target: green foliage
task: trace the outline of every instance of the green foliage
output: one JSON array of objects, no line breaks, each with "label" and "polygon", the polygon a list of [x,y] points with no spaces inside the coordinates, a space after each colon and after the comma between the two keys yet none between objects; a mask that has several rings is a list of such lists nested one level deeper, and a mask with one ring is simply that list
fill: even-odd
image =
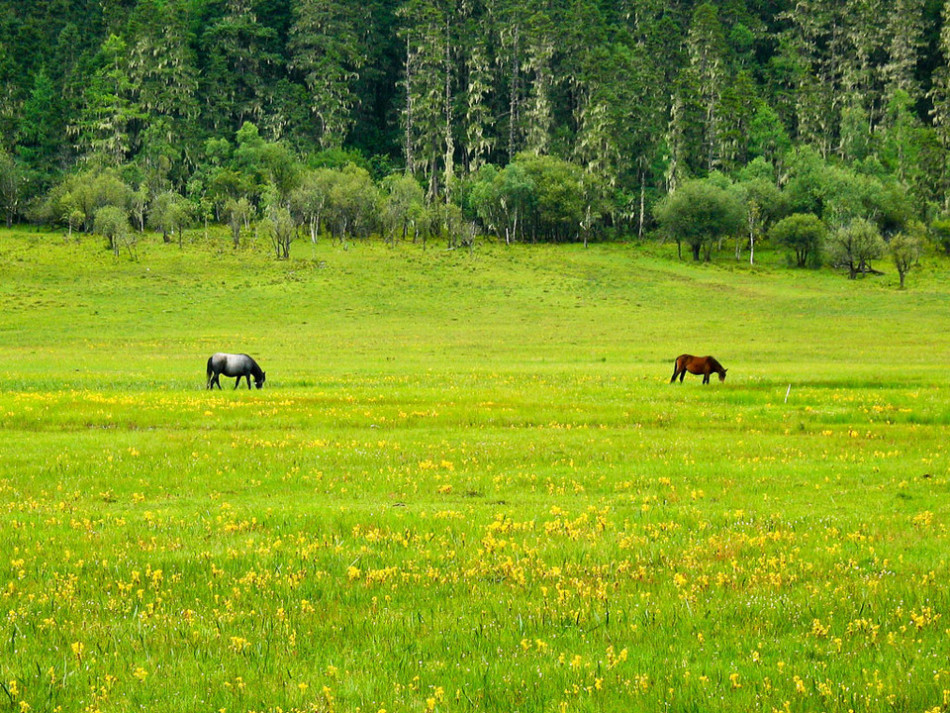
[{"label": "green foliage", "polygon": [[375,224],[377,215],[378,191],[367,170],[352,164],[335,173],[335,179],[330,185],[327,204],[327,217],[332,227],[334,236],[342,242],[351,235],[359,237],[367,237]]},{"label": "green foliage", "polygon": [[287,260],[290,256],[290,247],[296,236],[296,225],[289,210],[282,206],[268,208],[265,220],[265,228],[275,252],[277,259]]},{"label": "green foliage", "polygon": [[95,210],[93,231],[106,239],[108,248],[118,257],[121,244],[126,244],[132,255],[130,238],[131,232],[127,215],[121,208],[113,205],[105,205]]},{"label": "green foliage", "polygon": [[555,241],[577,239],[580,222],[584,214],[585,202],[583,176],[579,167],[556,157],[520,154],[515,163],[523,168],[525,177],[532,187],[532,195],[529,203],[531,223],[527,226],[533,236]]},{"label": "green foliage", "polygon": [[81,228],[85,231],[92,230],[95,213],[104,206],[113,206],[127,212],[132,200],[133,191],[112,168],[104,170],[92,170],[68,176],[61,182],[52,188],[42,202],[38,204],[33,213],[34,218],[49,225],[63,224]]},{"label": "green foliage", "polygon": [[699,261],[702,255],[709,261],[713,242],[720,238],[736,234],[741,228],[744,214],[742,205],[733,192],[717,184],[714,178],[686,182],[682,186],[659,202],[654,209],[655,216],[664,233],[676,240],[678,247],[683,241],[690,247],[694,261]]},{"label": "green foliage", "polygon": [[943,250],[948,255],[950,255],[950,219],[946,218],[935,220],[930,227],[930,232],[936,242]]},{"label": "green foliage", "polygon": [[906,275],[919,261],[922,243],[918,234],[901,232],[894,236],[888,245],[888,251],[899,274],[900,288],[904,289]]},{"label": "green foliage", "polygon": [[[950,25],[938,3],[904,0],[832,3],[827,0],[710,3],[596,2],[361,0],[114,0],[0,5],[0,139],[23,173],[20,217],[23,206],[43,196],[67,175],[110,166],[137,192],[144,184],[148,198],[136,202],[133,218],[140,228],[148,200],[170,190],[187,196],[220,221],[227,201],[245,198],[260,212],[272,202],[288,207],[302,176],[301,167],[341,169],[351,163],[367,169],[378,187],[386,176],[407,171],[424,187],[427,205],[456,204],[484,230],[515,240],[561,241],[652,230],[655,203],[682,184],[720,171],[736,182],[750,162],[762,159],[774,168],[773,180],[790,212],[813,213],[833,227],[869,218],[888,239],[914,220],[930,221],[950,204]],[[521,165],[533,186],[524,186],[515,170],[490,187],[479,173],[485,165]]]},{"label": "green foliage", "polygon": [[291,192],[289,199],[290,209],[297,223],[308,225],[311,241],[315,243],[319,234],[321,226],[321,218],[327,206],[330,196],[330,191],[337,176],[337,172],[327,168],[320,168],[303,173],[299,186]]},{"label": "green foliage", "polygon": [[45,70],[41,68],[34,77],[30,95],[23,104],[18,120],[16,143],[16,151],[22,161],[34,175],[39,186],[46,184],[54,177],[57,169],[57,160],[65,147],[63,139],[65,132],[63,99],[57,92],[56,86]]},{"label": "green foliage", "polygon": [[253,209],[249,201],[244,196],[238,199],[229,198],[224,205],[224,213],[227,223],[230,228],[234,248],[238,248],[240,244],[241,231],[242,227],[247,227],[253,215]]},{"label": "green foliage", "polygon": [[148,217],[148,226],[161,232],[165,242],[169,242],[169,236],[178,231],[180,247],[182,243],[183,230],[190,225],[192,217],[191,212],[192,207],[184,196],[173,191],[166,191],[155,197],[151,202]]},{"label": "green foliage", "polygon": [[827,227],[819,217],[811,213],[795,213],[775,223],[770,232],[771,236],[777,243],[793,250],[795,255],[795,262],[798,267],[804,267],[817,259],[819,251],[827,234]]},{"label": "green foliage", "polygon": [[865,219],[858,219],[829,233],[826,239],[825,248],[832,266],[847,268],[850,279],[854,279],[859,274],[872,271],[871,261],[882,256],[886,250],[886,245],[875,224]]},{"label": "green foliage", "polygon": [[395,174],[382,180],[380,215],[384,233],[391,244],[395,245],[397,239],[406,240],[412,230],[414,238],[421,229],[424,233],[428,218],[423,189],[412,176],[404,174]]}]

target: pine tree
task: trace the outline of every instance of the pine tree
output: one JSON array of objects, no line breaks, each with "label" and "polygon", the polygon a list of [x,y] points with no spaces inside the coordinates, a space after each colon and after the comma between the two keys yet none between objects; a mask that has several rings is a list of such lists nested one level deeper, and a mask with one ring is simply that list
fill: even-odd
[{"label": "pine tree", "polygon": [[780,36],[780,60],[785,75],[780,78],[787,86],[791,94],[797,138],[816,147],[824,157],[832,152],[837,123],[836,90],[839,84],[842,70],[841,58],[843,38],[842,23],[839,16],[841,10],[833,0],[796,0],[793,9],[779,15],[781,19],[789,22],[789,27]]},{"label": "pine tree", "polygon": [[447,124],[451,122],[451,108],[446,101],[446,85],[452,83],[447,58],[451,51],[447,29],[447,18],[441,7],[426,0],[408,0],[399,8],[399,15],[403,20],[402,34],[406,50],[403,83],[405,94],[405,103],[403,112],[404,150],[407,170],[412,173],[421,172],[429,181],[428,197],[431,201],[439,193],[440,165],[446,168]]},{"label": "pine tree", "polygon": [[703,162],[708,172],[720,166],[723,156],[723,113],[721,105],[728,78],[724,32],[719,20],[717,7],[709,3],[702,3],[694,11],[687,41],[690,59],[690,70],[694,76],[699,99],[704,113],[703,122]]},{"label": "pine tree", "polygon": [[473,38],[466,61],[465,113],[464,117],[465,135],[465,153],[468,171],[474,173],[486,163],[494,145],[494,138],[490,133],[492,119],[489,101],[493,88],[491,69],[486,38],[475,32],[475,28],[470,25],[470,34]]},{"label": "pine tree", "polygon": [[919,99],[921,92],[916,76],[916,69],[923,42],[924,0],[895,0],[888,23],[888,34],[890,40],[888,61],[884,67],[884,72],[887,82],[886,101],[891,102],[899,92],[905,95],[913,103]]},{"label": "pine tree", "polygon": [[64,147],[62,137],[64,132],[63,113],[63,106],[56,88],[43,67],[34,76],[33,89],[21,109],[16,133],[17,153],[21,161],[43,181],[49,180],[56,169]]},{"label": "pine tree", "polygon": [[552,62],[554,51],[553,29],[551,19],[544,13],[540,11],[530,18],[527,36],[526,60],[522,68],[530,79],[530,90],[524,106],[524,116],[526,132],[524,142],[524,149],[538,156],[548,152],[553,126],[553,112],[552,93],[556,79]]},{"label": "pine tree", "polygon": [[294,21],[290,33],[291,68],[300,73],[309,93],[311,111],[317,120],[317,138],[323,148],[339,148],[354,125],[353,109],[359,100],[353,89],[365,60],[354,22],[355,14],[353,4],[336,0],[300,0],[294,7]]},{"label": "pine tree", "polygon": [[943,150],[940,171],[944,210],[950,209],[950,110],[950,0],[944,0],[942,16],[942,27],[939,38],[939,48],[940,56],[939,63],[933,74],[933,85],[928,95],[932,103],[931,117],[938,142]]},{"label": "pine tree", "polygon": [[144,117],[139,138],[146,163],[154,170],[160,170],[158,164],[180,159],[189,149],[196,154],[197,120],[199,114],[197,97],[198,89],[196,58],[188,43],[187,18],[184,7],[179,0],[158,3],[154,0],[141,0],[129,25],[136,40],[130,52],[129,68],[132,84],[135,88],[134,100],[140,113]]},{"label": "pine tree", "polygon": [[83,97],[84,106],[78,123],[70,127],[70,133],[76,137],[79,151],[88,158],[108,165],[119,166],[125,162],[132,150],[132,138],[131,131],[135,122],[141,119],[143,115],[133,100],[136,90],[128,65],[128,50],[126,40],[114,34],[105,39],[99,54],[101,66],[91,78]]},{"label": "pine tree", "polygon": [[226,133],[237,129],[246,121],[260,122],[271,98],[269,89],[281,59],[268,49],[276,36],[276,31],[259,23],[250,0],[226,0],[225,14],[206,29],[202,44],[207,55],[201,91],[206,100],[205,109],[208,123],[218,132]]}]

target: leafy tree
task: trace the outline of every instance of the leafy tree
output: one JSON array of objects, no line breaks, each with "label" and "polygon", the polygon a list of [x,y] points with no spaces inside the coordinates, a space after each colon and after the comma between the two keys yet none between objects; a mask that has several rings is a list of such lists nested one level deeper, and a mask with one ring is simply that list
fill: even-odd
[{"label": "leafy tree", "polygon": [[826,239],[826,250],[833,266],[848,268],[849,279],[854,279],[860,273],[872,271],[871,260],[881,257],[887,248],[875,224],[865,219],[859,219],[830,233]]},{"label": "leafy tree", "polygon": [[188,18],[183,0],[163,2],[156,0],[139,0],[129,22],[132,38],[129,44],[129,70],[133,89],[133,100],[142,119],[138,137],[141,161],[152,171],[167,175],[197,144],[196,123],[199,115],[197,58],[189,43]]},{"label": "leafy tree", "polygon": [[175,191],[166,191],[155,197],[152,201],[148,216],[148,225],[154,229],[162,232],[163,241],[167,243],[171,241],[170,237],[177,231],[179,247],[183,246],[183,230],[191,223],[191,206],[185,197]]},{"label": "leafy tree", "polygon": [[233,246],[236,250],[239,246],[242,227],[247,228],[253,213],[253,209],[247,198],[242,197],[238,199],[229,198],[224,205],[224,215],[231,230]]},{"label": "leafy tree", "polygon": [[275,251],[277,259],[289,259],[290,247],[296,236],[296,226],[289,210],[284,206],[269,207],[265,223],[265,227]]},{"label": "leafy tree", "polygon": [[93,170],[67,176],[64,180],[52,188],[33,214],[37,219],[48,224],[66,224],[71,227],[80,227],[85,231],[92,230],[96,212],[101,208],[107,206],[117,207],[126,213],[131,203],[132,189],[124,183],[113,169],[100,171]]},{"label": "leafy tree", "polygon": [[320,230],[322,217],[326,209],[329,200],[331,189],[340,172],[327,168],[319,168],[304,174],[299,185],[290,194],[289,199],[290,209],[296,221],[300,224],[308,224],[311,242],[316,243]]},{"label": "leafy tree", "polygon": [[943,218],[934,221],[930,227],[930,232],[936,242],[944,251],[950,257],[950,219]]},{"label": "leafy tree", "polygon": [[471,248],[474,239],[470,223],[465,220],[462,210],[459,206],[453,203],[445,203],[437,206],[437,220],[441,228],[449,249],[455,249],[466,246]]},{"label": "leafy tree", "polygon": [[921,249],[921,241],[917,235],[903,232],[894,236],[888,245],[888,251],[899,274],[900,288],[904,289],[906,275],[918,262]]},{"label": "leafy tree", "polygon": [[132,250],[133,240],[127,214],[122,209],[112,205],[106,205],[96,210],[94,221],[94,231],[106,239],[108,248],[118,257],[121,244],[125,244],[129,249],[130,257],[135,257]]},{"label": "leafy tree", "polygon": [[887,94],[890,102],[899,94],[907,97],[911,102],[915,102],[921,93],[916,74],[916,70],[924,40],[924,0],[895,0],[889,19],[887,31],[890,41],[888,62],[883,67],[883,73],[887,81]]},{"label": "leafy tree", "polygon": [[795,254],[796,266],[805,267],[815,258],[827,234],[827,227],[818,216],[811,213],[795,213],[777,222],[770,231],[770,235],[777,243],[793,250]]},{"label": "leafy tree", "polygon": [[[785,209],[784,197],[773,181],[762,177],[749,177],[736,184],[734,190],[744,209],[745,225],[749,248],[749,263],[754,264],[755,245],[768,231],[769,227],[782,215]],[[737,235],[736,250],[736,259],[740,259],[741,243]]]},{"label": "leafy tree", "polygon": [[703,143],[702,157],[707,171],[712,170],[720,165],[723,152],[723,116],[722,101],[729,75],[725,57],[726,49],[724,31],[715,5],[705,2],[695,6],[687,39],[690,58],[690,70],[693,75],[700,105],[703,112]]},{"label": "leafy tree", "polygon": [[382,183],[380,215],[385,234],[392,245],[396,244],[397,237],[402,240],[406,239],[410,230],[417,231],[427,218],[424,192],[415,178],[407,174],[387,176]]},{"label": "leafy tree", "polygon": [[567,161],[551,156],[535,156],[528,154],[520,154],[517,163],[524,168],[525,175],[534,187],[531,205],[532,232],[535,237],[552,240],[576,239],[588,202],[585,195],[583,173],[579,167]]},{"label": "leafy tree", "polygon": [[740,230],[743,222],[743,210],[739,201],[733,193],[709,179],[687,181],[675,191],[664,198],[654,208],[655,217],[665,233],[676,240],[679,252],[683,241],[690,247],[694,261],[699,261],[702,253],[709,260],[713,242],[721,237],[734,234]]},{"label": "leafy tree", "polygon": [[342,169],[330,189],[327,205],[327,216],[334,229],[335,236],[342,242],[351,234],[358,236],[366,236],[375,221],[378,191],[367,170],[351,164]]}]

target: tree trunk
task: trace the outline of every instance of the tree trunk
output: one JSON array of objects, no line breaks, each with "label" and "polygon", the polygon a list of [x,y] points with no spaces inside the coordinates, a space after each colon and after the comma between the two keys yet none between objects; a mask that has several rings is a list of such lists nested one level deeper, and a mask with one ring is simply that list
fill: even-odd
[{"label": "tree trunk", "polygon": [[645,219],[645,173],[641,169],[640,176],[640,197],[638,223],[638,238],[642,240],[643,236]]}]

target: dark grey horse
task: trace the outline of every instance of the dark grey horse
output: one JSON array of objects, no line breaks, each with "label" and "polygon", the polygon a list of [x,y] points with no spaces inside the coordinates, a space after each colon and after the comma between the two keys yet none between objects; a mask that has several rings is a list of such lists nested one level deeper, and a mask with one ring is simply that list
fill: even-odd
[{"label": "dark grey horse", "polygon": [[207,388],[212,389],[216,385],[221,389],[219,378],[221,374],[230,377],[236,377],[235,390],[239,385],[242,378],[246,378],[249,390],[251,386],[251,376],[253,376],[256,388],[261,389],[265,380],[265,374],[253,358],[246,354],[215,353],[207,361]]}]

